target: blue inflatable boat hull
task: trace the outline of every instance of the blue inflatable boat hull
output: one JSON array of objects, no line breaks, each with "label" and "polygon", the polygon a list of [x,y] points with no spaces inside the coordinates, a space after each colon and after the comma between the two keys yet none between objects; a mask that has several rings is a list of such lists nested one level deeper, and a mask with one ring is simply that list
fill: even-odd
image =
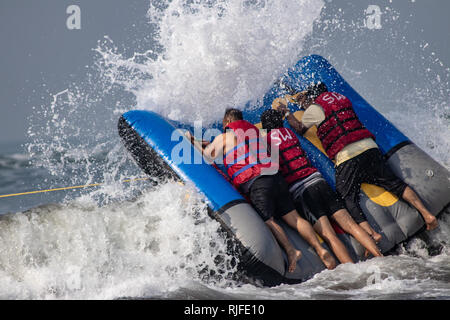
[{"label": "blue inflatable boat hull", "polygon": [[[270,232],[253,208],[229,182],[217,168],[203,161],[202,156],[183,135],[183,128],[193,130],[189,125],[168,120],[154,112],[135,110],[126,113],[119,119],[119,133],[125,145],[141,168],[148,174],[155,177],[178,179],[193,185],[203,195],[213,217],[218,220],[239,245],[242,266],[250,275],[261,280],[267,285],[275,285],[281,283],[294,283],[304,281],[325,268],[321,261],[309,245],[295,232],[280,221],[291,241],[303,254],[294,273],[287,273],[287,258]],[[331,91],[339,92],[349,98],[362,122],[376,136],[378,144],[394,172],[416,190],[433,214],[438,215],[446,210],[450,202],[450,176],[449,172],[416,146],[402,133],[363,99],[338,73],[323,57],[312,55],[302,59],[285,73],[281,80],[270,89],[258,106],[248,104],[244,111],[244,117],[257,125],[263,111],[271,107],[273,101],[285,94],[303,90],[312,83],[320,81],[326,84]],[[387,192],[366,185],[361,192],[360,203],[372,227],[382,234],[383,239],[379,245],[383,253],[388,252],[424,229],[424,222],[417,211]],[[333,162],[322,152],[316,140],[310,138],[299,136],[302,145],[314,165],[319,169],[331,186],[335,186],[335,170]],[[348,234],[339,234],[355,261],[364,259],[364,249]],[[211,127],[221,128],[219,119],[223,116],[218,114],[218,122]],[[292,112],[299,112],[298,106],[291,105]]]}]

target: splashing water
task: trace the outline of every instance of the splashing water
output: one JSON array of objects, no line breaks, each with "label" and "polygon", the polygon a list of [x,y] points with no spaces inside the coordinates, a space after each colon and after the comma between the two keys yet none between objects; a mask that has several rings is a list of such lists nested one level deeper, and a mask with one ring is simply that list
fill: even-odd
[{"label": "splashing water", "polygon": [[228,256],[226,242],[218,230],[219,225],[207,217],[206,208],[194,191],[174,183],[169,183],[132,201],[100,208],[89,199],[85,198],[66,205],[48,205],[33,209],[20,215],[4,215],[0,217],[0,239],[2,243],[0,252],[0,299],[108,299],[122,297],[166,296],[174,290],[198,281],[213,282],[220,287],[234,270],[235,264],[232,257]]},{"label": "splashing water", "polygon": [[148,14],[150,21],[157,21],[159,28],[158,40],[164,49],[155,61],[149,59],[143,63],[136,62],[138,55],[125,60],[120,54],[99,49],[106,66],[113,66],[107,71],[114,78],[120,68],[150,75],[151,79],[133,82],[132,90],[136,96],[138,107],[158,112],[172,119],[192,123],[197,120],[203,120],[206,125],[218,119],[227,107],[242,106],[248,101],[260,99],[285,69],[296,62],[306,36],[311,33],[314,22],[319,15],[323,5],[322,1],[311,0],[293,1],[197,1],[193,3],[179,0],[168,2],[163,11],[152,4]]}]

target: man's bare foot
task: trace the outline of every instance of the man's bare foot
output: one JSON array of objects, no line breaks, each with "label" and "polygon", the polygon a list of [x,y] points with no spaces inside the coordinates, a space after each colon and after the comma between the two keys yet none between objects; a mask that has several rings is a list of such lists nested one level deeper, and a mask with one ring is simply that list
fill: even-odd
[{"label": "man's bare foot", "polygon": [[327,269],[331,270],[335,269],[337,264],[335,259],[333,257],[328,251],[324,249],[325,250],[320,250],[320,252],[318,252],[320,258],[327,268]]},{"label": "man's bare foot", "polygon": [[427,215],[424,219],[427,226],[427,230],[431,231],[437,228],[439,224],[438,221],[435,216],[431,215]]},{"label": "man's bare foot", "polygon": [[378,233],[374,231],[373,232],[371,235],[377,245],[382,239],[382,235],[381,235]]},{"label": "man's bare foot", "polygon": [[[382,237],[381,235],[374,231],[373,232],[370,236],[374,239],[375,244],[377,244],[381,241]],[[382,257],[383,255],[379,249],[377,247],[376,249],[376,253],[372,254],[375,257]],[[371,252],[367,249],[366,248],[364,256],[366,259],[370,256]]]},{"label": "man's bare foot", "polygon": [[296,270],[298,259],[299,261],[302,256],[302,255],[301,251],[297,250],[293,250],[290,252],[288,252],[288,261],[289,265],[288,270],[289,273],[292,273]]},{"label": "man's bare foot", "polygon": [[[367,259],[370,255],[371,254],[369,250],[367,249],[366,248],[364,255],[365,258]],[[373,254],[373,257],[382,257],[384,256],[378,249],[377,252],[374,256]]]},{"label": "man's bare foot", "polygon": [[373,229],[367,221],[365,221],[359,224],[367,233],[368,234],[374,239],[375,243],[381,242],[382,236],[374,230]]}]

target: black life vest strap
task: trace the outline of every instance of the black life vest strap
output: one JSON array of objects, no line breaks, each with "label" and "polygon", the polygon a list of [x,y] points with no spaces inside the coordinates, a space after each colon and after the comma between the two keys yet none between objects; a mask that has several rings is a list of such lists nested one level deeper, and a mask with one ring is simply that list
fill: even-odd
[{"label": "black life vest strap", "polygon": [[[312,165],[307,157],[303,149],[302,149],[298,143],[297,143],[281,151],[280,150],[280,155],[283,161],[283,162],[287,167],[288,171],[287,176],[291,176],[300,171],[312,167]],[[285,155],[284,153],[295,148],[299,147],[301,154],[298,156],[288,160]],[[295,169],[295,170],[291,168],[290,163],[297,160],[302,158],[306,158],[307,164],[299,168]]]},{"label": "black life vest strap", "polygon": [[[351,121],[360,121],[352,107],[347,107],[349,108],[344,108],[338,111],[339,112],[333,111],[318,127],[318,131],[323,126],[330,120],[334,118],[337,124],[330,128],[325,132],[321,138],[321,140],[326,139],[337,127],[341,128],[342,132],[329,143],[325,149],[327,153],[339,139],[350,134],[362,130],[367,129],[360,123],[359,127],[349,130],[344,127],[344,124]],[[344,120],[341,120],[338,116],[339,113],[351,111],[355,116]]]},{"label": "black life vest strap", "polygon": [[352,117],[354,118],[350,118],[343,120],[338,120],[337,119],[338,123],[332,127],[328,129],[328,131],[324,133],[323,137],[324,139],[330,135],[332,131],[339,127],[343,130],[344,134],[345,135],[346,135],[345,133],[347,130],[344,126],[345,123],[353,121],[358,121],[360,120],[356,117]]},{"label": "black life vest strap", "polygon": [[328,144],[327,148],[325,148],[325,151],[328,152],[335,143],[341,138],[351,133],[359,131],[366,130],[366,128],[364,127],[361,127],[350,130],[346,130],[345,133],[345,134],[338,135],[333,141]]},{"label": "black life vest strap", "polygon": [[337,112],[336,111],[332,111],[332,113],[327,117],[325,119],[320,125],[319,123],[318,129],[330,120],[330,119],[335,118],[338,120],[337,114],[340,113],[351,111],[352,112],[356,115],[354,111],[353,107],[347,107],[342,109]]},{"label": "black life vest strap", "polygon": [[298,144],[295,144],[291,146],[287,148],[286,148],[283,150],[280,151],[283,153],[284,153],[297,147],[298,147]]}]

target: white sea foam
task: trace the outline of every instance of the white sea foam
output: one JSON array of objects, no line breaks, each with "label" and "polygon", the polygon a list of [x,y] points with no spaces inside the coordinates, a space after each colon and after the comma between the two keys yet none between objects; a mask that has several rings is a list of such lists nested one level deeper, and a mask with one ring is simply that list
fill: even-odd
[{"label": "white sea foam", "polygon": [[0,222],[0,299],[108,299],[124,297],[164,296],[177,289],[201,279],[208,278],[219,286],[228,273],[235,271],[230,258],[226,253],[227,248],[224,239],[218,231],[219,224],[207,218],[206,206],[192,189],[171,182],[143,195],[134,201],[99,208],[96,204],[86,198],[64,205],[49,205],[33,209],[26,213],[2,216]]}]

